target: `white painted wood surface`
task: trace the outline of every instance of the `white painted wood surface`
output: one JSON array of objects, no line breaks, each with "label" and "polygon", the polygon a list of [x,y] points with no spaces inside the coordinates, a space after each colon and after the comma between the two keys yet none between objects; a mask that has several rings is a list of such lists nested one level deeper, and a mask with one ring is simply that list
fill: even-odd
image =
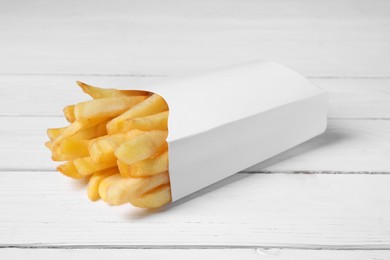
[{"label": "white painted wood surface", "polygon": [[390,220],[389,216],[390,178],[387,174],[238,174],[169,206],[155,211],[147,211],[126,205],[115,207],[109,207],[101,201],[92,204],[87,198],[85,187],[54,172],[4,172],[0,177],[0,204],[5,209],[0,216],[0,235],[0,244],[11,246],[17,245],[32,246],[76,246],[95,245],[144,247],[149,246],[223,246],[288,247],[356,249],[363,248],[388,249],[390,244]]},{"label": "white painted wood surface", "polygon": [[[390,127],[390,120],[367,120],[345,119],[329,119],[327,131],[320,136],[246,170],[252,172],[282,171],[286,172],[297,171],[326,172],[375,172],[390,173]],[[57,164],[51,161],[49,150],[44,146],[44,142],[49,140],[46,134],[47,127],[60,127],[67,124],[64,118],[58,117],[3,117],[0,140],[0,170],[53,170]],[[23,158],[16,165],[15,158]]]},{"label": "white painted wood surface", "polygon": [[[141,77],[143,76],[92,76],[76,75],[66,76],[62,75],[50,76],[2,75],[0,78],[0,116],[62,116],[62,108],[69,104],[85,101],[89,97],[83,93],[75,83],[76,80],[83,80],[88,83],[99,77],[101,81],[106,81],[108,86],[111,81],[123,83],[123,87],[133,88],[168,79],[168,76]],[[329,118],[343,118],[364,119],[381,118],[390,119],[390,79],[352,79],[346,78],[311,78],[312,82],[329,93],[330,104],[329,109]]]},{"label": "white painted wood surface", "polygon": [[1,2],[0,17],[0,29],[2,33],[0,45],[0,56],[5,62],[0,62],[0,73],[30,73],[149,74],[169,74],[214,68],[259,59],[268,59],[281,62],[294,68],[308,76],[389,76],[390,58],[389,39],[389,13],[390,3],[385,0],[330,1],[282,0],[260,2],[249,0],[240,1],[226,0],[195,1],[191,0],[135,0],[131,1],[123,0],[115,1],[115,4],[101,0],[42,1],[12,1]]},{"label": "white painted wood surface", "polygon": [[182,259],[193,260],[202,259],[249,260],[285,260],[298,259],[302,260],[313,259],[319,260],[340,259],[369,260],[387,260],[389,257],[389,251],[383,250],[368,251],[366,250],[355,250],[351,251],[345,250],[318,250],[264,249],[195,249],[191,250],[185,249],[130,249],[126,250],[120,249],[104,249],[106,250],[87,249],[0,249],[0,255],[4,255],[9,260],[17,260],[27,258],[31,260],[40,260],[44,258],[53,259],[95,260],[97,256],[101,259],[114,259],[118,260],[139,259],[151,260],[160,259]]},{"label": "white painted wood surface", "polygon": [[[284,0],[268,1],[193,1],[119,0],[112,3],[104,0],[64,1],[0,1],[0,259],[40,259],[44,257],[64,259],[117,258],[239,259],[390,259],[390,2],[385,0],[329,1]],[[87,200],[83,186],[56,173],[43,144],[46,128],[66,124],[61,115],[62,106],[86,99],[74,84],[75,80],[88,80],[96,77],[123,82],[125,86],[134,87],[183,73],[191,73],[257,59],[268,59],[283,63],[311,78],[313,82],[330,93],[329,128],[323,135],[195,194],[175,205],[156,211],[145,211],[126,206],[110,207],[101,202],[91,203]]]}]

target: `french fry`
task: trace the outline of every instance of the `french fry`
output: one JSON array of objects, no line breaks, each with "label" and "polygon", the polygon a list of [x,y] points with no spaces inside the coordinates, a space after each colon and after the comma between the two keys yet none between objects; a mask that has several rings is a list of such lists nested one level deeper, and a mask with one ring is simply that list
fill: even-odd
[{"label": "french fry", "polygon": [[149,158],[154,158],[168,151],[168,142],[164,142],[164,144],[160,146],[157,150],[155,154],[154,154]]},{"label": "french fry", "polygon": [[51,151],[52,151],[51,159],[54,161],[66,161],[73,160],[77,158],[78,158],[78,156],[66,154],[62,154],[59,150],[59,146],[57,145],[52,145]]},{"label": "french fry", "polygon": [[71,161],[70,161],[58,166],[57,169],[60,172],[66,176],[76,179],[80,179],[84,177],[85,176],[80,175],[77,170],[73,162]]},{"label": "french fry", "polygon": [[88,147],[91,141],[89,140],[70,137],[71,138],[66,138],[59,144],[58,149],[59,153],[62,154],[75,156],[80,157],[88,156],[89,155],[88,151]]},{"label": "french fry", "polygon": [[131,171],[131,167],[125,163],[119,160],[117,160],[117,164],[119,171],[120,174],[122,178],[125,178],[132,177],[130,171]]},{"label": "french fry", "polygon": [[[110,120],[105,120],[100,123],[90,126],[92,127],[87,127],[83,129],[78,130],[73,136],[74,137],[82,139],[93,139],[97,137],[102,136],[107,134],[106,127],[106,123]],[[51,128],[47,129],[47,134],[50,140],[52,141],[65,132],[70,130],[67,130],[68,127],[64,127],[60,128]]]},{"label": "french fry", "polygon": [[166,140],[168,133],[168,106],[163,98],[158,95],[145,91],[131,91],[111,89],[104,89],[77,82],[84,92],[91,96],[93,100],[72,105],[66,106],[63,111],[66,118],[71,124],[66,127],[48,129],[47,133],[50,140],[44,145],[51,150],[53,161],[68,161],[57,167],[58,171],[71,178],[79,179],[87,177],[88,183],[87,193],[90,200],[95,201],[100,198],[112,205],[120,205],[126,203],[130,203],[138,207],[147,208],[161,207],[171,201],[171,194],[168,167],[168,144]]},{"label": "french fry", "polygon": [[61,128],[51,128],[47,129],[47,134],[50,140],[52,141],[60,135],[65,131],[67,127],[63,127]]},{"label": "french fry", "polygon": [[84,176],[88,176],[94,173],[95,172],[103,170],[114,167],[116,166],[116,162],[112,163],[94,163],[91,158],[92,157],[86,156],[88,157],[81,157],[73,160],[73,162],[76,168],[80,175]]},{"label": "french fry", "polygon": [[125,126],[125,119],[131,119],[143,117],[158,113],[163,112],[168,110],[168,106],[163,98],[157,94],[153,94],[153,95],[149,97],[145,100],[131,108],[119,116],[107,123],[107,130],[108,134],[113,134],[121,132],[126,131]]},{"label": "french fry", "polygon": [[76,104],[74,107],[74,116],[76,120],[81,120],[95,118],[112,118],[117,116],[126,111],[135,105],[141,102],[147,98],[144,96],[126,96],[122,97],[116,97],[96,99]]},{"label": "french fry", "polygon": [[145,177],[164,172],[168,170],[168,153],[167,151],[162,154],[158,156],[153,158],[149,158],[141,161],[136,162],[130,165],[128,165],[119,160],[118,159],[117,163],[120,173],[123,178],[135,177],[133,178],[141,177]]},{"label": "french fry", "polygon": [[125,120],[123,128],[127,131],[129,130],[136,129],[144,131],[159,130],[168,130],[168,111],[163,112],[144,117],[132,119],[130,118]]},{"label": "french fry", "polygon": [[99,186],[102,180],[114,174],[118,174],[118,170],[115,166],[114,168],[112,168],[101,171],[95,173],[90,177],[87,189],[88,198],[92,201],[95,201],[101,198],[100,197],[98,190],[99,188]]},{"label": "french fry", "polygon": [[45,141],[45,146],[50,150],[52,150],[52,142],[51,141],[47,141],[46,143]]},{"label": "french fry", "polygon": [[169,177],[167,172],[166,172],[151,176],[147,178],[128,178],[124,179],[122,178],[111,180],[106,190],[106,202],[112,205],[120,205],[131,201],[137,198],[161,185],[169,183]]},{"label": "french fry", "polygon": [[88,148],[89,154],[93,162],[98,163],[103,163],[113,161],[115,161],[116,158],[114,154],[115,150],[123,143],[126,141],[126,134],[114,134],[116,135],[112,135],[104,136],[93,141]]},{"label": "french fry", "polygon": [[104,118],[94,118],[92,119],[76,120],[56,137],[57,138],[53,139],[53,144],[57,146],[60,142],[66,138],[68,138],[83,130],[94,126],[104,121]]},{"label": "french fry", "polygon": [[140,196],[140,197],[130,200],[130,202],[133,206],[141,208],[157,208],[167,204],[167,203],[171,202],[172,198],[171,197],[171,191],[170,186],[169,184],[165,184]]},{"label": "french fry", "polygon": [[82,129],[74,134],[72,137],[81,139],[85,139],[89,140],[97,138],[102,136],[107,135],[106,126],[106,122],[107,124],[108,120],[105,120],[101,122],[90,127],[83,129]]},{"label": "french fry", "polygon": [[106,89],[101,88],[92,86],[79,81],[75,82],[80,86],[83,91],[84,92],[89,95],[93,98],[95,99],[111,97],[130,96],[148,96],[149,92],[145,91],[129,90]]},{"label": "french fry", "polygon": [[120,175],[119,174],[114,174],[105,178],[101,180],[99,184],[98,191],[99,196],[103,201],[107,202],[107,191],[111,184],[115,182],[119,181],[122,179]]},{"label": "french fry", "polygon": [[96,137],[99,137],[107,135],[106,125],[109,120],[105,120],[107,121],[104,121],[96,125],[96,133],[95,131]]},{"label": "french fry", "polygon": [[75,106],[73,105],[68,105],[70,106],[66,106],[63,110],[64,115],[67,121],[71,123],[75,121],[76,119],[75,120],[74,110]]},{"label": "french fry", "polygon": [[164,144],[168,134],[167,131],[153,130],[154,131],[144,132],[136,136],[130,140],[120,145],[119,147],[115,152],[115,156],[120,160],[125,163],[129,165],[135,162],[146,159],[155,154],[159,149]]},{"label": "french fry", "polygon": [[144,132],[142,132],[137,130],[133,130],[125,134],[117,134],[104,136],[96,139],[92,141],[88,149],[91,158],[93,162],[98,163],[107,163],[111,162],[113,163],[117,160],[114,153],[117,148],[123,143]]}]

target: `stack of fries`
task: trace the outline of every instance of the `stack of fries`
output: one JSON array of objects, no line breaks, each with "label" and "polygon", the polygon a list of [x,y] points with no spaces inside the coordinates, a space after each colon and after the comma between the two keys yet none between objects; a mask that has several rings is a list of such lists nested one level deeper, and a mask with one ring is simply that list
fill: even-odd
[{"label": "stack of fries", "polygon": [[65,118],[72,124],[66,127],[48,129],[47,133],[50,140],[45,144],[51,151],[53,161],[68,161],[58,166],[57,170],[69,177],[76,179],[89,179],[87,191],[89,199],[93,201],[101,199],[112,205],[119,205],[130,202],[134,206],[144,208],[154,208],[162,206],[171,201],[171,195],[168,168],[168,145],[166,141],[168,133],[168,107],[164,99],[159,95],[144,91],[105,89],[91,86],[81,82],[77,82],[84,92],[91,96],[92,100],[73,105],[65,106],[64,111]]}]

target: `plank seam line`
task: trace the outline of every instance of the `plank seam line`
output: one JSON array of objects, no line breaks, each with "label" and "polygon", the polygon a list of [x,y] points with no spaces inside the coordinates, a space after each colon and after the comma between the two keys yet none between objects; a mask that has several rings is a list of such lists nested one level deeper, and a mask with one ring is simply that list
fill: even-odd
[{"label": "plank seam line", "polygon": [[244,170],[239,172],[239,173],[244,174],[351,174],[372,175],[385,175],[390,174],[390,171],[326,171],[328,170],[320,171],[309,171],[305,170],[281,171],[256,171]]},{"label": "plank seam line", "polygon": [[333,120],[363,120],[361,121],[368,120],[390,120],[390,117],[355,117],[357,118],[349,117],[350,118],[344,117],[329,117],[326,119]]},{"label": "plank seam line", "polygon": [[[320,171],[297,170],[288,171],[290,170],[283,171],[285,170],[276,171],[278,170],[272,171],[256,171],[244,170],[237,173],[235,174],[329,174],[327,175],[336,174],[334,175],[339,174],[339,175],[344,174],[352,174],[357,175],[355,174],[366,175],[390,175],[390,171],[326,171],[328,170]],[[45,172],[43,173],[57,172],[56,168],[50,169],[46,168],[38,169],[20,169],[2,168],[4,169],[0,169],[0,172],[12,172],[16,173],[35,172]]]},{"label": "plank seam line", "polygon": [[233,245],[163,245],[65,245],[43,244],[1,244],[0,249],[72,249],[142,249],[159,249],[161,250],[166,249],[181,250],[185,249],[189,250],[194,249],[218,249],[222,250],[237,249],[269,250],[276,249],[308,250],[347,250],[351,251],[364,250],[370,251],[379,250],[390,250],[390,245],[369,245],[367,246],[363,245],[359,246],[353,245],[346,245],[342,246],[332,245],[289,245],[271,246],[251,245],[247,246]]},{"label": "plank seam line", "polygon": [[[64,118],[64,116],[59,114],[58,115],[42,114],[38,115],[34,114],[0,114],[0,118],[24,118],[22,117],[31,118],[41,118],[39,117],[46,118],[44,117],[53,118]],[[329,117],[326,119],[331,120],[368,120],[390,120],[390,117]]]},{"label": "plank seam line", "polygon": [[[74,77],[81,76],[104,77],[126,77],[155,78],[162,78],[176,76],[171,74],[164,74],[132,73],[0,73],[0,76],[76,76]],[[307,78],[312,79],[390,79],[390,75],[378,76],[336,76],[318,75],[320,76],[312,75],[306,75]]]},{"label": "plank seam line", "polygon": [[129,74],[123,73],[0,73],[0,76],[74,76],[76,77],[81,76],[102,77],[121,77],[150,78],[157,78],[168,77],[171,75],[167,74],[158,74],[136,73],[127,73]]}]

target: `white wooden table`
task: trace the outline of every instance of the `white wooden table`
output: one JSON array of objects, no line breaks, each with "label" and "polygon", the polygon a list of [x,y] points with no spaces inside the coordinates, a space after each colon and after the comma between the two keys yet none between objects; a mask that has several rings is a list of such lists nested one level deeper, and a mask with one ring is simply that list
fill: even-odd
[{"label": "white wooden table", "polygon": [[[0,259],[90,259],[94,258],[131,259],[241,259],[390,259],[390,0],[350,1],[308,1],[304,0],[246,1],[108,1],[99,0],[43,1],[2,1],[0,7]],[[183,73],[195,72],[258,59],[273,60],[292,67],[329,92],[330,100],[328,131],[320,137],[307,142],[264,163],[254,166],[167,208],[150,212],[126,206],[110,207],[101,202],[88,202],[83,184],[70,180],[55,172],[55,166],[44,146],[46,128],[66,124],[61,114],[62,106],[86,99],[73,82],[79,79],[89,80],[98,77],[123,81],[129,87],[145,84]]]}]

